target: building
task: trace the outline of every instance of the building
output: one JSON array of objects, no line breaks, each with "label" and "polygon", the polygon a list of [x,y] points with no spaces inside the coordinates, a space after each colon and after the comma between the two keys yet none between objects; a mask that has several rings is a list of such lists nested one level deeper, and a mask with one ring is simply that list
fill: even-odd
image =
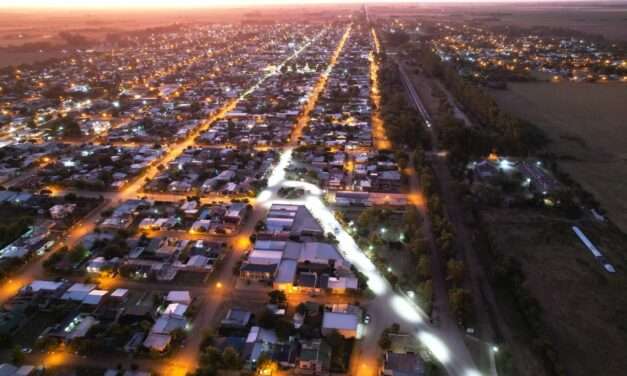
[{"label": "building", "polygon": [[357,334],[359,322],[357,315],[349,313],[333,312],[324,312],[323,316],[322,331],[323,335],[329,335],[331,332],[336,331],[346,338],[353,338],[357,337]]},{"label": "building", "polygon": [[380,373],[381,376],[426,376],[424,360],[417,353],[396,353],[388,351],[384,355],[383,362]]}]

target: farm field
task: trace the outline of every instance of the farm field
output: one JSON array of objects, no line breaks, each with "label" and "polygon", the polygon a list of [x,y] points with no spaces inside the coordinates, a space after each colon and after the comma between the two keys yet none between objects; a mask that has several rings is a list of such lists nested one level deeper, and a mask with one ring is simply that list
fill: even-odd
[{"label": "farm field", "polygon": [[475,23],[487,26],[511,26],[524,28],[543,27],[567,29],[594,35],[601,35],[609,40],[620,41],[627,41],[627,5],[623,2],[582,2],[573,7],[569,4],[526,2],[502,4],[484,3],[475,3],[471,5],[462,3],[442,5],[443,4],[404,4],[400,5],[382,4],[374,5],[370,7],[373,14],[403,18],[419,17],[423,19],[433,21],[454,19],[463,23]]},{"label": "farm field", "polygon": [[[559,7],[559,3],[543,6],[536,4],[521,4],[515,7],[508,13],[496,14],[493,20],[487,19],[485,23],[491,26],[501,26],[506,25],[526,28],[536,26],[569,29],[590,34],[601,35],[610,40],[627,41],[627,19],[625,15],[627,8],[624,3],[608,5],[591,5],[573,8]],[[477,20],[481,21],[480,16]]]},{"label": "farm field", "polygon": [[[627,356],[614,354],[614,349],[627,347],[627,323],[625,319],[627,311],[627,300],[624,293],[627,283],[624,272],[625,255],[622,251],[626,236],[599,223],[576,223],[555,216],[549,211],[539,213],[535,210],[513,209],[494,209],[485,211],[482,222],[493,240],[495,254],[511,257],[520,265],[525,277],[524,286],[538,302],[541,308],[540,314],[546,335],[557,352],[558,362],[565,370],[564,374],[576,376],[593,375],[622,376],[627,365]],[[614,264],[618,273],[608,274],[577,238],[570,227],[577,224]],[[527,338],[529,332],[521,315],[507,313],[508,320],[517,337],[531,348],[532,338]],[[514,350],[514,360],[521,375],[540,375],[539,370],[530,368],[533,362]],[[505,312],[512,310],[511,291],[497,283],[497,297],[499,304]],[[486,268],[494,268],[494,260],[492,256]]]},{"label": "farm field", "polygon": [[496,90],[490,91],[501,107],[518,116],[528,120],[545,130],[553,142],[548,148],[561,157],[560,168],[569,174],[598,199],[611,218],[623,231],[627,231],[627,151],[627,122],[627,85],[618,83],[614,84],[562,83],[510,83],[507,90]]}]

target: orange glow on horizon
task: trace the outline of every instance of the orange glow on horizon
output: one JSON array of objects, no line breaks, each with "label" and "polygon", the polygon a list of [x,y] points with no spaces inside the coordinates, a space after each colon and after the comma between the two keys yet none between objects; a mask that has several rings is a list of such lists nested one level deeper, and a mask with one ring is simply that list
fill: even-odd
[{"label": "orange glow on horizon", "polygon": [[[106,0],[97,2],[87,3],[82,0],[66,0],[62,1],[50,0],[24,0],[17,2],[6,0],[0,0],[3,8],[8,9],[100,9],[104,10],[127,9],[144,9],[148,8],[155,9],[190,9],[222,7],[222,8],[265,5],[268,6],[278,5],[287,6],[291,5],[301,7],[305,4],[315,5],[320,4],[345,4],[350,3],[354,4],[373,3],[414,3],[414,1],[408,0],[303,0],[299,1],[291,0],[176,0],[137,0],[130,2],[126,0]],[[445,0],[444,2],[450,3],[487,2],[485,3],[493,2],[493,0]],[[422,3],[442,3],[442,0],[423,0]],[[518,0],[500,0],[504,2],[514,2]]]}]

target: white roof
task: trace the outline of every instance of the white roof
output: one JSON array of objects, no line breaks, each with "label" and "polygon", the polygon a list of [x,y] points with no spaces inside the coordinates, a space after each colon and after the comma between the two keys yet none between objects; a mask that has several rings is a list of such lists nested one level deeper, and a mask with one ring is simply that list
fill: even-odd
[{"label": "white roof", "polygon": [[167,296],[166,300],[169,302],[175,302],[188,304],[191,303],[191,297],[189,291],[183,290],[185,291],[170,291]]},{"label": "white roof", "polygon": [[283,256],[283,251],[273,251],[257,250],[253,250],[250,254],[248,259],[249,263],[256,264],[265,264],[263,265],[272,264],[278,264]]},{"label": "white roof", "polygon": [[204,267],[208,264],[209,258],[205,256],[199,255],[193,255],[195,256],[191,256],[186,264],[186,266]]},{"label": "white roof", "polygon": [[15,372],[15,376],[27,376],[32,374],[35,369],[35,367],[31,365],[23,365]]},{"label": "white roof", "polygon": [[164,351],[171,342],[171,336],[166,334],[150,333],[143,343],[144,347],[159,351]]},{"label": "white roof", "polygon": [[150,331],[152,333],[157,333],[168,334],[177,329],[180,329],[184,327],[186,322],[184,319],[178,317],[163,315],[156,320]]},{"label": "white roof", "polygon": [[276,334],[273,330],[264,329],[257,326],[252,326],[245,343],[251,343],[260,342],[269,343],[273,344],[278,342]]},{"label": "white roof", "polygon": [[306,261],[314,262],[316,261],[324,263],[328,262],[328,260],[335,260],[339,261],[344,259],[333,245],[327,243],[313,242],[308,242],[304,244],[299,261],[302,262]]},{"label": "white roof", "polygon": [[94,289],[95,289],[96,285],[95,284],[91,284],[75,283],[66,291],[73,292],[85,292],[87,293]]},{"label": "white roof", "polygon": [[325,311],[323,315],[323,319],[322,328],[329,329],[352,330],[357,330],[359,320],[356,314],[349,313],[335,312],[331,312]]},{"label": "white roof", "polygon": [[338,288],[357,289],[358,287],[358,280],[354,277],[329,277],[327,287],[330,288]]},{"label": "white roof", "polygon": [[102,299],[108,292],[107,290],[93,290],[83,299],[82,303],[87,304],[94,305],[99,304]]},{"label": "white roof", "polygon": [[182,317],[185,313],[187,310],[189,306],[184,304],[178,303],[170,303],[166,308],[164,312],[164,315],[171,315],[178,316]]},{"label": "white roof", "polygon": [[88,332],[90,328],[98,323],[94,317],[90,316],[85,316],[80,318],[80,320],[73,330],[68,334],[66,338],[70,340],[77,338],[81,338],[85,336]]},{"label": "white roof", "polygon": [[58,289],[63,284],[60,282],[56,282],[40,280],[35,280],[28,286],[33,290],[31,291],[37,292],[42,290],[47,291],[53,291]]},{"label": "white roof", "polygon": [[111,296],[116,298],[120,298],[124,297],[128,293],[128,289],[124,289],[118,288],[111,294]]},{"label": "white roof", "polygon": [[95,289],[96,285],[92,284],[75,283],[63,294],[62,299],[67,300],[82,301],[88,296],[91,291]]},{"label": "white roof", "polygon": [[288,260],[282,260],[279,267],[278,272],[274,280],[277,283],[292,283],[295,279],[297,268],[297,263],[295,260],[291,260],[287,259]]}]

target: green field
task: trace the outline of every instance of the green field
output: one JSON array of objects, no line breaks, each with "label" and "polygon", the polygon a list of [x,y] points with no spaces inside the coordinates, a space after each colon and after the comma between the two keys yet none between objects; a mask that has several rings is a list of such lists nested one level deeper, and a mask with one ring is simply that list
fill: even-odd
[{"label": "green field", "polygon": [[544,129],[553,141],[549,148],[561,157],[560,167],[570,175],[597,198],[615,223],[627,232],[627,84],[615,83],[610,84],[570,83],[510,83],[507,90],[493,90],[492,94],[502,108],[520,117],[525,118]]}]

